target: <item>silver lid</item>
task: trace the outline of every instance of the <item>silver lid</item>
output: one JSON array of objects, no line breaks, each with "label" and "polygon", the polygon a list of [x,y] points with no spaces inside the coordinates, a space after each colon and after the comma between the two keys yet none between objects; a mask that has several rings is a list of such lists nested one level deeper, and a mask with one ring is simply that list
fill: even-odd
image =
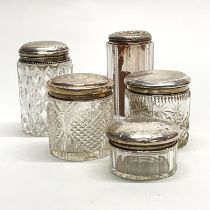
[{"label": "silver lid", "polygon": [[155,150],[167,148],[176,144],[179,136],[179,128],[175,125],[170,123],[163,120],[151,118],[124,118],[117,121],[110,126],[107,131],[107,136],[111,144],[117,147],[126,149],[131,150]]},{"label": "silver lid", "polygon": [[36,41],[32,42],[29,42],[21,46],[21,48],[19,50],[20,59],[19,60],[20,62],[41,63],[53,63],[64,62],[69,60],[69,49],[67,45],[61,42],[53,41]]},{"label": "silver lid", "polygon": [[154,70],[152,71],[142,71],[133,73],[128,75],[125,79],[125,85],[126,83],[128,89],[133,91],[136,92],[152,94],[166,94],[179,93],[187,90],[188,89],[188,85],[191,81],[190,77],[184,73],[179,71],[163,70]]},{"label": "silver lid", "polygon": [[140,43],[147,42],[151,41],[152,37],[151,34],[146,31],[118,31],[120,32],[116,32],[109,35],[109,42],[120,43],[127,43],[125,42],[134,43]]},{"label": "silver lid", "polygon": [[67,100],[87,100],[101,98],[105,97],[112,94],[112,88],[113,84],[112,80],[104,76],[96,74],[88,73],[74,73],[56,77],[48,82],[48,94],[56,98]]}]

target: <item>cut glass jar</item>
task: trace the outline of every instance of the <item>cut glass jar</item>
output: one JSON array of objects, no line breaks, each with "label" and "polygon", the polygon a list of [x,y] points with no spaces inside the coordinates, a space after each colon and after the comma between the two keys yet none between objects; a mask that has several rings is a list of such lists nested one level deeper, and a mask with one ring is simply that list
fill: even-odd
[{"label": "cut glass jar", "polygon": [[180,139],[179,137],[178,146],[182,147],[187,144],[189,136],[189,127],[190,105],[190,91],[188,86],[190,82],[190,78],[185,73],[177,71],[161,70],[157,70],[153,71],[141,72],[131,74],[126,77],[125,82],[127,87],[126,92],[126,100],[129,105],[126,111],[126,116],[133,117],[139,116],[142,117],[153,117],[163,119],[169,121],[178,125],[181,130]]},{"label": "cut glass jar", "polygon": [[47,81],[55,77],[56,76],[71,73],[73,68],[71,60],[69,57],[69,49],[67,45],[63,43],[55,41],[37,41],[24,44],[19,50],[20,58],[17,65],[18,72],[19,88],[20,103],[21,113],[21,122],[24,133],[30,134],[34,136],[47,136],[48,132],[47,117]]},{"label": "cut glass jar", "polygon": [[107,135],[109,139],[111,146],[111,169],[112,173],[120,177],[133,180],[147,181],[165,178],[172,175],[176,172],[177,166],[177,142],[179,134],[179,128],[175,125],[165,121],[153,118],[118,118],[118,120],[109,127],[107,131]]},{"label": "cut glass jar", "polygon": [[113,99],[112,88],[113,84],[112,80],[104,76],[93,74],[81,73],[61,76],[49,81],[48,83],[49,99],[48,109],[49,137],[49,145],[51,154],[61,159],[76,161],[88,160],[101,158],[107,156],[109,153],[110,149],[108,140],[106,136],[106,129],[113,121]]}]

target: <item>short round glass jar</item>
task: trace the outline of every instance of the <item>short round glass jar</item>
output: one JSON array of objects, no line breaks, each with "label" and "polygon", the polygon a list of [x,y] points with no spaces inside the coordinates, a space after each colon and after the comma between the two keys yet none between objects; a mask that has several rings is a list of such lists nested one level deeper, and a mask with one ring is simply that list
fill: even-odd
[{"label": "short round glass jar", "polygon": [[61,159],[76,161],[88,160],[101,158],[106,156],[110,153],[110,148],[106,132],[107,127],[113,122],[113,97],[112,90],[113,82],[105,76],[87,73],[75,73],[54,78],[48,82],[48,95],[49,93],[48,101],[49,101],[47,110],[48,114],[49,132],[49,141],[50,153]]},{"label": "short round glass jar", "polygon": [[55,41],[36,41],[24,44],[19,50],[20,59],[17,64],[19,85],[20,106],[21,110],[21,120],[23,131],[28,134],[35,136],[48,136],[47,113],[47,81],[55,77],[56,76],[71,73],[73,68],[71,60],[69,56],[69,49],[67,45],[63,43]]},{"label": "short round glass jar", "polygon": [[179,134],[179,130],[177,126],[166,121],[161,120],[153,118],[126,118],[122,119],[118,119],[113,125],[108,128],[107,133],[111,146],[111,167],[112,173],[120,177],[133,180],[145,181],[154,180],[158,179],[165,178],[172,175],[176,172],[177,166],[177,142]]},{"label": "short round glass jar", "polygon": [[189,136],[189,127],[190,105],[190,91],[188,86],[190,82],[190,78],[185,73],[177,71],[161,70],[157,70],[153,71],[141,72],[131,74],[126,77],[125,82],[127,87],[126,92],[126,102],[128,105],[128,110],[126,110],[126,115],[132,117],[138,116],[143,117],[153,117],[162,119],[177,124],[181,130],[180,137],[178,143],[178,147],[182,147],[187,144]]}]

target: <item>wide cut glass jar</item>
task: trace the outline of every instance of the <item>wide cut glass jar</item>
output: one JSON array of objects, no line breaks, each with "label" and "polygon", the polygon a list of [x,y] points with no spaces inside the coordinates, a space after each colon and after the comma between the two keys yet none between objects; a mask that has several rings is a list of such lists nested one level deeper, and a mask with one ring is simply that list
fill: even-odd
[{"label": "wide cut glass jar", "polygon": [[126,100],[129,105],[127,111],[126,109],[127,116],[154,117],[162,119],[169,121],[178,125],[181,130],[181,133],[178,142],[178,146],[182,147],[187,144],[189,136],[189,127],[190,105],[190,91],[188,86],[190,82],[190,78],[185,73],[177,71],[161,70],[154,70],[156,71],[151,71],[135,73],[128,75],[125,80],[125,83],[127,87],[126,92]]},{"label": "wide cut glass jar", "polygon": [[124,108],[126,105],[124,101],[125,90],[124,79],[129,73],[141,71],[146,70],[153,70],[153,52],[154,50],[151,34],[145,31],[120,31],[109,35],[109,41],[107,44],[107,73],[108,77],[114,80],[114,96],[115,116],[124,116]]},{"label": "wide cut glass jar", "polygon": [[107,135],[109,139],[111,146],[111,169],[112,173],[120,177],[133,180],[138,180],[142,181],[153,180],[164,178],[172,175],[176,172],[177,166],[177,141],[179,134],[179,130],[177,126],[166,121],[161,120],[153,118],[118,118],[118,120],[109,127],[107,131]]},{"label": "wide cut glass jar", "polygon": [[69,56],[69,49],[67,45],[63,43],[55,41],[37,41],[24,44],[19,50],[20,57],[17,66],[18,71],[19,89],[20,102],[21,114],[21,120],[23,131],[28,134],[35,136],[47,136],[48,132],[47,117],[47,81],[59,75],[67,74],[72,72],[72,64],[71,60]]},{"label": "wide cut glass jar", "polygon": [[113,121],[113,97],[112,88],[113,84],[112,80],[104,76],[95,74],[85,73],[76,73],[57,77],[48,82],[49,102],[47,112],[48,112],[49,134],[49,141],[50,153],[61,159],[76,161],[90,160],[104,157],[108,155],[110,150],[108,139],[106,136],[106,129]]}]

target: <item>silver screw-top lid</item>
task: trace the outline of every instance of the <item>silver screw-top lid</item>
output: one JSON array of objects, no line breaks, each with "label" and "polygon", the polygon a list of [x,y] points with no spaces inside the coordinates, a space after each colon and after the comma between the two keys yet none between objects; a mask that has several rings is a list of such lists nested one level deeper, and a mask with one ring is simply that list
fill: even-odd
[{"label": "silver screw-top lid", "polygon": [[21,48],[19,50],[20,59],[19,60],[20,62],[39,63],[56,63],[68,61],[70,59],[69,56],[69,49],[67,45],[61,42],[53,41],[35,41],[33,42],[29,42],[21,46]]},{"label": "silver screw-top lid", "polygon": [[59,99],[70,100],[88,100],[106,97],[112,94],[113,81],[105,76],[89,73],[72,73],[74,74],[69,74],[61,76],[56,77],[48,82],[48,93],[52,96]]},{"label": "silver screw-top lid", "polygon": [[176,144],[180,133],[179,128],[175,125],[163,120],[152,118],[122,118],[117,121],[110,126],[107,131],[107,136],[109,139],[110,143],[116,147],[131,150],[141,150],[145,151],[162,149],[170,147]]},{"label": "silver screw-top lid", "polygon": [[190,84],[191,80],[189,76],[184,73],[179,71],[163,70],[156,70],[152,71],[142,71],[133,73],[128,75],[125,79],[125,85],[126,83],[128,89],[135,92],[145,93],[152,94],[168,94],[184,92],[184,91],[188,90],[188,84]]},{"label": "silver screw-top lid", "polygon": [[146,31],[118,31],[120,32],[116,32],[109,35],[109,42],[120,43],[141,43],[148,42],[152,40],[152,38],[151,34]]}]

